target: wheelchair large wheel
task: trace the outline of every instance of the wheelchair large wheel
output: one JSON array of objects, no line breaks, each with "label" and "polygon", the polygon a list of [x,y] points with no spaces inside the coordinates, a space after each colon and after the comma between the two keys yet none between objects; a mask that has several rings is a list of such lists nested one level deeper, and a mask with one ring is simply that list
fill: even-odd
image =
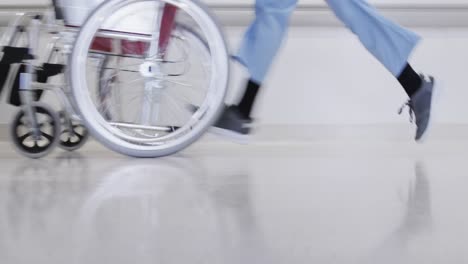
[{"label": "wheelchair large wheel", "polygon": [[[87,127],[96,139],[111,149],[126,155],[138,157],[158,157],[172,154],[185,148],[197,140],[217,120],[223,105],[228,82],[228,68],[229,60],[224,39],[219,28],[204,6],[193,0],[112,0],[104,3],[91,15],[82,27],[73,50],[70,63],[70,83],[76,105]],[[168,6],[177,8],[167,45],[161,46],[163,35],[167,33],[167,26],[164,22],[165,11]],[[112,49],[97,52],[92,44],[99,38],[111,39]]]}]

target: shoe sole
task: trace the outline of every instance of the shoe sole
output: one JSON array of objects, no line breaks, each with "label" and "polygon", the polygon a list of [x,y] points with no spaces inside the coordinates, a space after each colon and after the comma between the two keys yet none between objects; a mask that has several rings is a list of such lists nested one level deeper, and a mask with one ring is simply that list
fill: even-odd
[{"label": "shoe sole", "polygon": [[251,136],[249,135],[245,135],[229,130],[216,127],[212,127],[208,132],[212,134],[228,140],[238,144],[245,145],[249,144],[251,140]]},{"label": "shoe sole", "polygon": [[415,141],[419,144],[424,144],[427,140],[428,139],[433,127],[434,113],[434,109],[437,108],[440,102],[440,98],[442,93],[442,89],[439,81],[435,79],[434,78],[433,89],[433,90],[431,102],[430,116],[428,121],[428,125],[424,133],[420,139]]}]

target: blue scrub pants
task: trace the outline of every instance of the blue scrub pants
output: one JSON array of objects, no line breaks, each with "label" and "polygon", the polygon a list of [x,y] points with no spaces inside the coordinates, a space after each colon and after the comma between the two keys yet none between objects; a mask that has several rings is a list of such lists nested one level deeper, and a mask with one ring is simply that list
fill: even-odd
[{"label": "blue scrub pants", "polygon": [[[406,65],[408,59],[419,40],[419,36],[412,32],[385,18],[373,7],[364,0],[325,0],[328,5],[339,19],[355,34],[370,53],[377,59],[396,77],[400,75]],[[249,71],[251,79],[259,84],[263,82],[286,35],[291,15],[296,7],[298,0],[256,0],[255,10],[256,18],[247,30],[240,49],[237,58]]]}]

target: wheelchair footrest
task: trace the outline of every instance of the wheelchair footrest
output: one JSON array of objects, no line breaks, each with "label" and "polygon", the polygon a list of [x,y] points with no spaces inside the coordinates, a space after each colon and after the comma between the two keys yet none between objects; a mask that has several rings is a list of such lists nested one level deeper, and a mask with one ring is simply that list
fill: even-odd
[{"label": "wheelchair footrest", "polygon": [[15,47],[5,46],[2,51],[4,53],[1,62],[0,60],[0,64],[7,64],[20,63],[24,61],[25,60],[29,60],[34,59],[33,55],[29,54],[29,48],[21,47]]},{"label": "wheelchair footrest", "polygon": [[[42,67],[36,71],[37,78],[37,82],[42,83],[47,83],[48,79],[59,74],[63,73],[65,66],[61,64],[53,64],[45,63]],[[11,92],[9,102],[11,105],[18,106],[22,105],[20,94],[20,77],[21,73],[25,72],[25,65],[21,65],[16,76]],[[43,92],[42,90],[34,90],[34,101],[38,101],[41,99]]]},{"label": "wheelchair footrest", "polygon": [[10,70],[10,64],[1,64],[0,62],[0,94],[2,93],[3,89],[4,86],[9,74]]},{"label": "wheelchair footrest", "polygon": [[60,74],[63,73],[65,66],[61,64],[56,64],[44,63],[41,69],[37,70],[36,75],[37,73],[37,82],[43,83],[47,83],[47,82],[49,78]]},{"label": "wheelchair footrest", "polygon": [[35,58],[29,52],[29,48],[19,47],[14,47],[6,46],[2,49],[3,53],[3,57],[0,61],[0,95],[2,91],[9,74],[11,66],[11,64],[20,63],[26,60]]}]

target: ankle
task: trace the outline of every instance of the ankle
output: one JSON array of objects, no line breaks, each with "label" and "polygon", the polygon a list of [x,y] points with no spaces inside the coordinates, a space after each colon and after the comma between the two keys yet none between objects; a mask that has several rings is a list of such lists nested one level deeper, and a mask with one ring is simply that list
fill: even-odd
[{"label": "ankle", "polygon": [[237,107],[240,113],[246,118],[250,118],[252,110],[254,106],[256,99],[258,93],[260,88],[260,84],[250,79],[247,83],[246,86],[244,94]]}]

